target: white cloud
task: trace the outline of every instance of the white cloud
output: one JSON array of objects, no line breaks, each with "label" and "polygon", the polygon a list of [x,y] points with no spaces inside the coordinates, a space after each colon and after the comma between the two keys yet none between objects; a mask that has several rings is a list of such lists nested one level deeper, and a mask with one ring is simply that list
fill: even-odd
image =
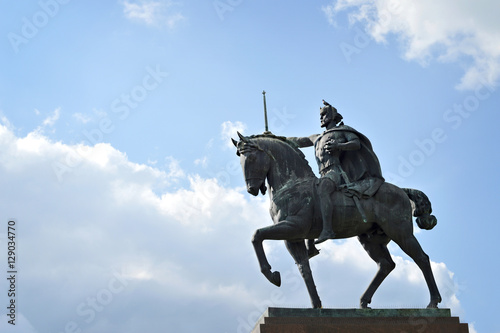
[{"label": "white cloud", "polygon": [[194,163],[195,165],[199,165],[204,168],[206,168],[208,165],[208,160],[209,160],[207,156],[202,156],[204,157],[195,160]]},{"label": "white cloud", "polygon": [[229,121],[225,121],[225,122],[221,124],[221,138],[227,148],[228,147],[234,150],[234,146],[231,140],[231,138],[237,139],[239,140],[237,137],[237,132],[240,132],[242,135],[246,129],[247,126],[243,123],[239,121],[233,122]]},{"label": "white cloud", "polygon": [[92,121],[92,118],[90,116],[82,114],[83,113],[74,113],[73,116],[76,120],[84,124],[88,123],[88,122]]},{"label": "white cloud", "polygon": [[124,15],[128,18],[135,21],[143,22],[148,25],[157,26],[166,26],[169,28],[174,28],[177,24],[186,18],[179,12],[172,12],[171,8],[178,4],[171,1],[161,1],[163,0],[155,1],[142,0],[136,1],[128,1],[126,0],[122,2]]},{"label": "white cloud", "polygon": [[158,12],[161,7],[161,2],[152,2],[154,1],[149,2],[133,3],[126,1],[123,2],[124,8],[124,13],[127,18],[134,19],[141,21],[143,21],[148,24],[153,24],[157,18]]},{"label": "white cloud", "polygon": [[44,120],[42,124],[44,126],[53,126],[60,116],[60,108],[56,108],[58,109],[54,110],[53,114],[49,116],[45,119]]},{"label": "white cloud", "polygon": [[327,18],[329,24],[334,26],[336,27],[337,25],[335,20],[335,16],[336,12],[335,6],[331,5],[326,5],[328,6],[323,6],[322,9]]},{"label": "white cloud", "polygon": [[[43,134],[48,127],[53,133],[55,131],[54,126],[59,119],[60,118],[61,110],[62,109],[58,108],[54,110],[52,114],[48,115],[36,129],[31,133],[30,132],[31,135],[38,134]],[[7,118],[6,120],[5,118],[4,123],[12,129],[12,125],[9,124]],[[35,113],[38,115],[41,114],[39,110],[35,109]]]},{"label": "white cloud", "polygon": [[500,2],[484,0],[472,2],[448,0],[443,1],[421,0],[423,1],[397,0],[339,0],[323,8],[328,20],[333,23],[336,13],[346,10],[350,10],[349,17],[351,23],[362,22],[366,27],[367,32],[378,42],[386,42],[386,37],[392,34],[398,36],[404,49],[404,58],[416,61],[424,65],[435,59],[444,62],[456,62],[465,67],[465,73],[457,87],[459,89],[474,89],[480,84],[494,85],[500,76],[500,23],[494,13],[500,12]]},{"label": "white cloud", "polygon": [[0,124],[4,126],[11,131],[15,130],[14,129],[14,127],[10,122],[7,117],[5,117],[1,111],[0,109]]},{"label": "white cloud", "polygon": [[[191,303],[205,304],[206,316],[193,331],[201,331],[216,313],[209,311],[210,304],[224,300],[223,304],[230,304],[231,290],[241,295],[250,295],[248,284],[244,283],[246,268],[234,270],[228,268],[253,259],[253,253],[249,252],[251,232],[267,213],[264,198],[250,199],[242,195],[243,189],[224,188],[215,180],[192,176],[190,188],[168,192],[168,182],[184,173],[172,158],[168,161],[175,166],[166,172],[144,165],[129,162],[126,155],[105,144],[99,144],[92,147],[52,142],[37,131],[19,139],[6,126],[0,126],[0,184],[12,190],[0,195],[1,202],[9,208],[0,219],[16,218],[23,237],[23,250],[37,256],[26,256],[22,262],[24,298],[20,300],[27,312],[26,317],[37,324],[38,331],[63,330],[67,321],[76,321],[80,327],[100,332],[107,315],[123,315],[118,311],[132,311],[121,308],[129,303],[139,304],[143,296],[155,303],[160,298],[161,308],[171,312],[184,308],[187,313]],[[96,319],[88,323],[76,312],[78,305],[108,286],[114,272],[123,272],[129,286],[106,307],[106,315],[96,313]],[[69,154],[78,156],[79,162],[71,166],[59,182],[53,167],[54,162],[66,162]],[[134,332],[133,325],[127,326],[134,317],[151,316],[139,308],[138,313],[123,321],[123,327],[108,328],[108,331]],[[178,316],[161,316],[153,319],[164,326],[176,321]],[[45,305],[48,298],[55,304],[49,311]],[[142,296],[133,294],[137,288]],[[240,247],[244,241],[249,247]],[[3,280],[0,287],[4,291]]]},{"label": "white cloud", "polygon": [[214,143],[214,139],[212,138],[205,143],[204,148],[203,155],[200,157],[194,160],[194,164],[206,169],[209,166],[210,158],[209,156],[213,154],[212,150]]},{"label": "white cloud", "polygon": [[185,18],[181,13],[176,13],[167,17],[166,18],[166,25],[171,29],[175,27],[178,23],[179,23],[186,19]]},{"label": "white cloud", "polygon": [[[19,230],[19,249],[26,254],[19,257],[23,277],[19,302],[23,308],[23,314],[37,332],[63,331],[68,322],[73,322],[84,332],[116,332],[159,331],[168,325],[170,331],[204,331],[208,327],[215,332],[236,331],[243,320],[259,315],[264,305],[310,307],[305,287],[293,262],[281,241],[265,241],[271,265],[282,272],[283,286],[279,289],[269,284],[260,272],[250,240],[254,231],[271,223],[268,211],[269,199],[265,197],[251,197],[241,188],[222,186],[216,179],[184,174],[173,158],[175,172],[161,171],[150,166],[129,161],[126,154],[105,143],[93,146],[69,145],[52,141],[38,132],[19,138],[6,126],[0,126],[0,187],[10,190],[0,192],[0,201],[5,208],[0,213],[0,222],[15,217]],[[355,240],[322,244],[322,253],[312,261],[317,286],[325,306],[330,306],[332,301],[354,305],[374,273],[376,266]],[[410,302],[419,306],[426,306],[426,289],[423,278],[414,264],[396,257],[400,271],[396,270],[375,296],[373,305],[400,302]],[[432,264],[446,305],[454,308],[459,307],[453,274],[442,264]],[[169,185],[179,174],[187,177],[190,184],[185,188],[172,190]],[[64,163],[75,160],[79,160],[70,165],[59,181],[54,169],[54,162]],[[97,301],[101,311],[92,311],[89,300]],[[0,290],[5,290],[5,279],[0,281]],[[332,289],[332,280],[341,287]],[[192,322],[193,311],[198,320]]]},{"label": "white cloud", "polygon": [[185,174],[180,165],[179,161],[174,158],[170,156],[165,158],[165,161],[167,166],[168,174],[167,172],[167,177],[173,179],[184,178]]}]

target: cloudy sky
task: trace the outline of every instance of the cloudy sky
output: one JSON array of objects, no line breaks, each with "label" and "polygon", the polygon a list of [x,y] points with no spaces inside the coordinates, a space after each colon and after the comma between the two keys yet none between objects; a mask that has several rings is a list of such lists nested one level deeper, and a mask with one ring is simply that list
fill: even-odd
[{"label": "cloudy sky", "polygon": [[[312,2],[221,0],[213,1],[153,0],[97,1],[44,0],[0,3],[0,265],[7,276],[7,221],[16,221],[16,327],[7,324],[8,280],[0,280],[0,327],[3,332],[248,332],[267,306],[310,307],[309,297],[297,270],[282,242],[269,241],[264,244],[272,267],[282,272],[282,288],[271,285],[260,272],[250,240],[256,229],[270,224],[267,196],[252,197],[245,192],[239,161],[229,140],[238,130],[246,134],[263,133],[262,90],[266,89],[270,131],[283,136],[306,136],[320,132],[318,111],[323,98],[338,108],[347,123],[370,137],[386,179],[396,185],[421,189],[430,197],[439,224],[431,231],[414,230],[422,246],[430,257],[445,306],[470,325],[471,332],[500,332],[495,312],[500,294],[496,283],[499,273],[497,240],[500,230],[494,208],[500,183],[498,146],[500,54],[500,3],[492,0],[456,1],[325,0]],[[321,255],[310,261],[324,307],[357,308],[359,299],[378,268],[354,238],[321,244]],[[419,268],[392,242],[389,246],[397,266],[372,299],[373,308],[425,307],[429,297]],[[303,150],[316,171],[311,150]]]}]

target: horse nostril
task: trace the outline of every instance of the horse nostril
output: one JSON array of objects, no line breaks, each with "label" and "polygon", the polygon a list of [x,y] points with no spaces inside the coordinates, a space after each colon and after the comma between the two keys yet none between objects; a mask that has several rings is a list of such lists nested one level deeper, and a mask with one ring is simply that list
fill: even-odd
[{"label": "horse nostril", "polygon": [[247,186],[247,192],[255,196],[256,195],[258,194],[259,189],[253,186],[249,186],[251,185]]}]

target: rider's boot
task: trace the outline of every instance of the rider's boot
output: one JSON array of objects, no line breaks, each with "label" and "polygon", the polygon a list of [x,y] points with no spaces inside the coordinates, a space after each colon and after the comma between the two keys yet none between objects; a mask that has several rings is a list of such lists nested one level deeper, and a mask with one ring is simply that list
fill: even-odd
[{"label": "rider's boot", "polygon": [[331,195],[335,189],[335,185],[331,179],[327,178],[323,178],[320,182],[318,190],[323,223],[323,228],[319,237],[315,242],[315,244],[319,244],[327,240],[336,238],[336,234],[334,233],[332,225],[333,221],[333,205]]},{"label": "rider's boot", "polygon": [[323,229],[317,240],[316,239],[315,244],[319,244],[327,240],[336,238],[336,235],[334,231],[332,230],[331,223],[328,223],[323,225]]}]

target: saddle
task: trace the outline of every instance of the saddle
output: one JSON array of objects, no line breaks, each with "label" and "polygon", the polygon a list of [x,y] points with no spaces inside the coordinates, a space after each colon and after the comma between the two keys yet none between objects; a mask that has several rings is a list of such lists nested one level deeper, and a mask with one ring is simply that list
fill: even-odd
[{"label": "saddle", "polygon": [[357,197],[360,199],[366,199],[370,198],[375,195],[380,187],[384,182],[384,180],[379,178],[368,178],[360,181],[354,182],[347,184],[340,185],[339,188],[346,196],[351,197]]},{"label": "saddle", "polygon": [[[371,177],[362,180],[341,185],[337,186],[337,190],[342,192],[346,197],[351,198],[356,197],[360,199],[367,199],[373,197],[379,189],[381,185],[385,182],[383,179]],[[324,179],[328,178],[334,182],[334,180],[329,177],[322,178],[318,178],[314,184],[319,187],[319,183]],[[351,202],[351,200],[348,201]]]}]

